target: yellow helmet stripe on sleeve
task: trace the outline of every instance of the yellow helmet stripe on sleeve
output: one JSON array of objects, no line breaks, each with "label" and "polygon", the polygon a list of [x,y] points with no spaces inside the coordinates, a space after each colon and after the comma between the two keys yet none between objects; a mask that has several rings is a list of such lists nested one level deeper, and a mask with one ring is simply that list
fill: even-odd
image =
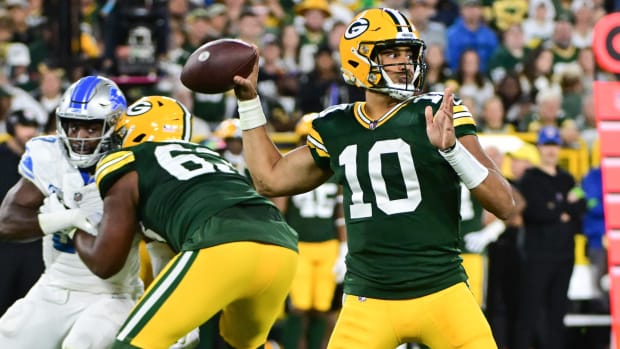
[{"label": "yellow helmet stripe on sleeve", "polygon": [[111,154],[103,158],[97,167],[96,173],[95,174],[97,186],[99,187],[101,181],[105,176],[114,171],[126,165],[127,164],[135,161],[134,155],[132,151],[120,151]]}]

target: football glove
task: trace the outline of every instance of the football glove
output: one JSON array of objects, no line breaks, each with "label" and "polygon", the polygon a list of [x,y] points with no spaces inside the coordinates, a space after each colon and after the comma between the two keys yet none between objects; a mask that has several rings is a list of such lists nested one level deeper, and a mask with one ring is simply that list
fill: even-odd
[{"label": "football glove", "polygon": [[59,199],[56,193],[54,193],[46,198],[40,209],[40,213],[38,217],[39,224],[43,233],[50,234],[58,232],[65,234],[71,238],[73,238],[76,228],[93,235],[97,235],[97,228],[88,219],[88,213],[79,208],[75,208],[71,209],[66,207]]},{"label": "football glove", "polygon": [[65,205],[71,208],[79,208],[86,213],[90,222],[97,226],[98,226],[101,221],[103,214],[103,201],[100,196],[96,183],[94,182],[85,186],[77,187],[71,187],[63,188],[63,201]]},{"label": "football glove", "polygon": [[337,283],[342,283],[344,280],[346,272],[346,266],[345,261],[348,251],[347,242],[340,242],[339,249],[339,254],[334,266],[333,269]]},{"label": "football glove", "polygon": [[505,231],[505,225],[503,221],[497,219],[492,222],[479,231],[469,233],[464,236],[465,244],[468,251],[475,253],[481,253],[486,247],[489,243],[496,241],[500,234]]}]

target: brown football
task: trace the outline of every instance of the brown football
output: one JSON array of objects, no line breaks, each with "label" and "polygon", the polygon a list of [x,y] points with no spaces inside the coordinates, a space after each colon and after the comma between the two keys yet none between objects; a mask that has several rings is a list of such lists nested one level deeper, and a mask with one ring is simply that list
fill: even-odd
[{"label": "brown football", "polygon": [[233,77],[237,75],[247,77],[251,72],[258,56],[255,47],[241,40],[225,38],[209,42],[196,49],[190,56],[183,67],[180,78],[182,83],[188,88],[196,92],[209,94],[222,93],[228,91],[234,87]]}]

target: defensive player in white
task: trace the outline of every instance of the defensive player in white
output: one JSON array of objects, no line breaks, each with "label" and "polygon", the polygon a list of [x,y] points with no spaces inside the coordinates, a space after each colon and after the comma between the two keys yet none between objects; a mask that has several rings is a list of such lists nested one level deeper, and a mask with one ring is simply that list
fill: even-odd
[{"label": "defensive player in white", "polygon": [[14,304],[0,319],[0,348],[29,349],[63,348],[68,349],[107,348],[113,341],[116,333],[144,288],[138,275],[139,263],[137,241],[122,270],[114,276],[104,280],[93,274],[83,263],[74,249],[72,241],[58,231],[77,228],[96,235],[96,227],[86,221],[86,217],[97,226],[103,211],[103,204],[94,182],[93,172],[98,159],[109,150],[116,119],[126,110],[126,100],[118,86],[110,80],[99,76],[87,76],[72,84],[63,96],[56,113],[58,135],[37,137],[28,142],[19,166],[22,177],[6,196],[0,207],[0,240],[22,241],[43,238],[45,272],[25,297]]}]

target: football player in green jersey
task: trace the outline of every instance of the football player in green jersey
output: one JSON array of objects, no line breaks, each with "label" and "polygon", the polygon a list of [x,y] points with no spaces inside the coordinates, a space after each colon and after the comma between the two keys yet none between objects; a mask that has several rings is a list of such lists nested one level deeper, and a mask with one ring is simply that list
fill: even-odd
[{"label": "football player in green jersey", "polygon": [[263,345],[270,329],[280,312],[296,270],[297,260],[297,234],[285,221],[274,204],[257,193],[246,178],[227,161],[211,149],[190,142],[192,116],[183,105],[174,99],[160,96],[148,96],[138,100],[120,117],[115,129],[122,149],[109,154],[98,163],[95,179],[104,199],[104,213],[99,233],[96,237],[80,231],[71,237],[80,256],[93,272],[104,279],[117,273],[126,258],[132,240],[141,225],[145,237],[167,243],[177,254],[159,274],[133,310],[119,331],[113,348],[167,348],[186,333],[204,323],[221,309],[220,332],[227,343],[234,348],[253,349]]},{"label": "football player in green jersey", "polygon": [[234,78],[247,164],[259,192],[270,196],[289,195],[310,190],[334,175],[343,186],[343,203],[348,241],[347,270],[344,282],[344,304],[328,345],[330,349],[359,348],[392,349],[405,342],[423,343],[434,349],[458,348],[473,349],[497,348],[488,323],[467,286],[467,276],[461,264],[459,244],[462,238],[459,231],[460,181],[465,184],[486,209],[500,218],[506,218],[515,207],[509,184],[483,150],[477,137],[474,118],[448,88],[444,93],[419,94],[425,75],[424,44],[414,27],[402,13],[388,8],[362,10],[351,22],[341,38],[340,53],[343,76],[347,82],[365,88],[365,102],[333,106],[322,112],[313,122],[307,144],[282,155],[272,143],[265,128],[266,121],[256,90],[257,68],[246,78],[238,75]]},{"label": "football player in green jersey", "polygon": [[[330,179],[311,191],[291,196],[276,197],[272,199],[283,213],[286,220],[299,234],[299,262],[296,276],[293,281],[290,292],[291,312],[288,316],[287,323],[290,328],[301,327],[299,339],[296,348],[325,348],[339,309],[333,309],[334,297],[342,297],[341,289],[336,286],[343,281],[346,269],[344,261],[346,254],[346,233],[341,204],[341,188],[336,182],[334,178]],[[295,129],[299,145],[305,144],[307,136],[311,129],[311,124],[319,113],[310,113],[303,116],[297,123]],[[292,326],[301,321],[301,326]],[[318,338],[322,340],[312,340]]]}]

